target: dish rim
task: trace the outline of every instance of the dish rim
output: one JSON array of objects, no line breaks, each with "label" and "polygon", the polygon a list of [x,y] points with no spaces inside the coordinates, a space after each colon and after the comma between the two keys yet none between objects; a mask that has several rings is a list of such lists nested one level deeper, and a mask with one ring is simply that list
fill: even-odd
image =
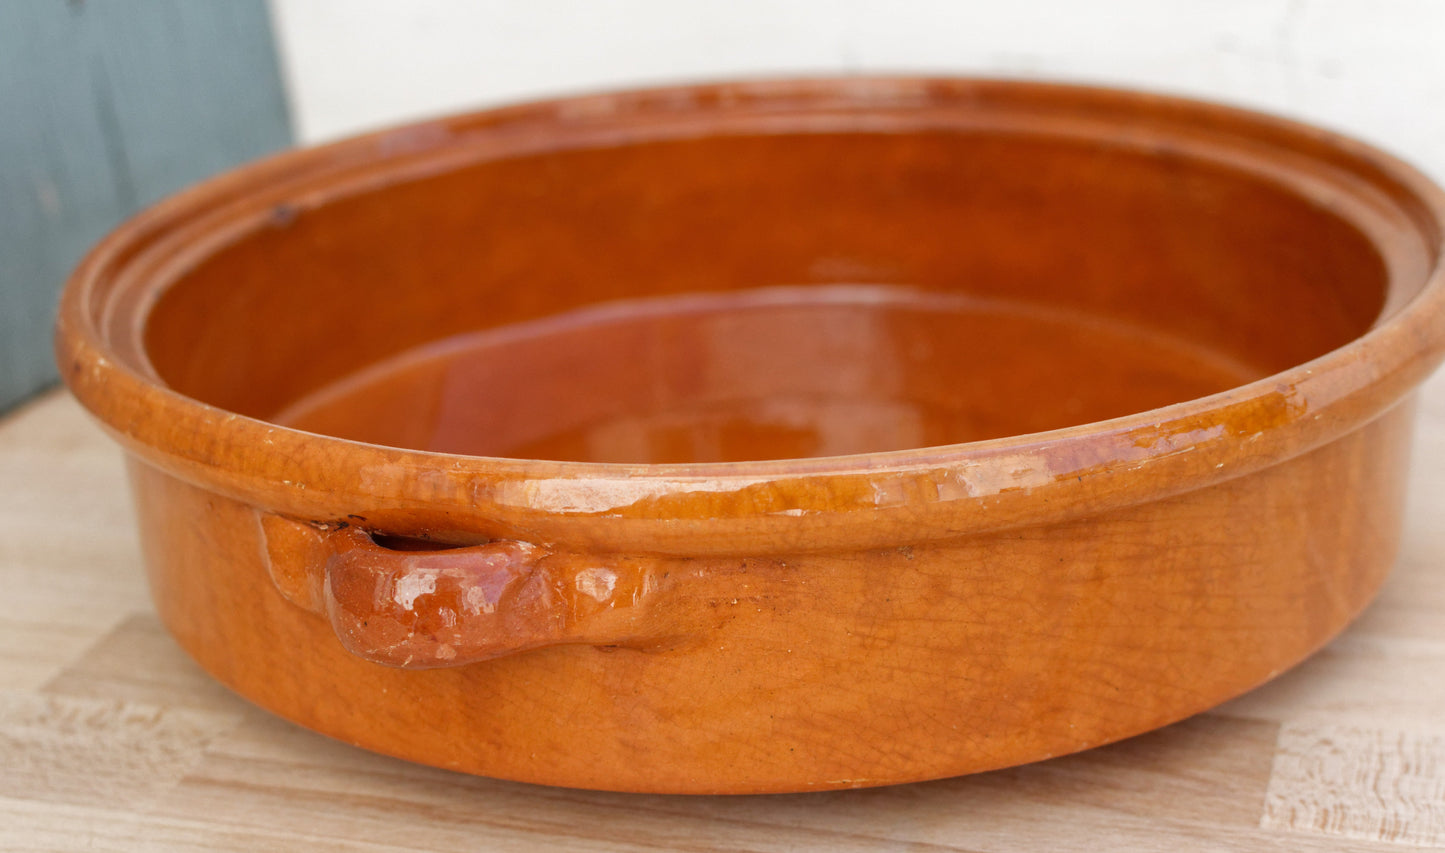
[{"label": "dish rim", "polygon": [[[841,77],[682,85],[553,99],[414,123],[314,147],[284,151],[205,181],[136,214],[89,251],[66,284],[57,321],[56,352],[62,375],[80,400],[129,451],[185,480],[305,517],[326,518],[337,501],[441,501],[517,528],[517,514],[661,519],[678,518],[674,495],[708,493],[708,520],[756,516],[745,495],[765,486],[787,514],[823,517],[913,503],[974,504],[972,520],[925,519],[923,534],[953,535],[1037,517],[1050,492],[1068,488],[1071,516],[1200,488],[1292,458],[1367,423],[1399,401],[1445,357],[1445,259],[1441,245],[1445,193],[1418,170],[1369,144],[1287,119],[1193,99],[1111,88],[985,78]],[[1419,282],[1399,281],[1400,269],[1387,269],[1385,306],[1364,334],[1315,359],[1226,391],[1104,421],[975,442],[854,455],[757,461],[659,464],[575,462],[458,455],[369,444],[295,430],[212,406],[168,388],[145,360],[141,328],[156,297],[192,263],[282,216],[409,176],[443,172],[458,162],[480,162],[499,146],[546,143],[542,150],[654,141],[646,129],[687,133],[736,119],[757,133],[781,127],[803,134],[819,127],[938,129],[947,116],[1033,129],[1108,124],[1122,143],[1216,153],[1232,164],[1297,180],[1285,188],[1335,186],[1336,214],[1359,229],[1386,261],[1412,253],[1398,241],[1415,240]],[[448,489],[427,485],[422,473],[447,471]],[[1388,220],[1413,226],[1414,234],[1389,233]],[[933,496],[908,487],[933,482]],[[1378,241],[1395,240],[1391,255]]]}]

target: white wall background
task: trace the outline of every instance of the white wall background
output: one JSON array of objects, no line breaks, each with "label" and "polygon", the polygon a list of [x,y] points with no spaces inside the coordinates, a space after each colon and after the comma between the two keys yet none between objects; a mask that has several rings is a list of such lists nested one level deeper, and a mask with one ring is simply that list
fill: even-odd
[{"label": "white wall background", "polygon": [[299,141],[314,142],[415,118],[546,95],[643,84],[740,76],[914,71],[1056,78],[1132,86],[1214,98],[1303,118],[1371,139],[1445,179],[1445,0],[892,0],[719,0],[271,0]]}]

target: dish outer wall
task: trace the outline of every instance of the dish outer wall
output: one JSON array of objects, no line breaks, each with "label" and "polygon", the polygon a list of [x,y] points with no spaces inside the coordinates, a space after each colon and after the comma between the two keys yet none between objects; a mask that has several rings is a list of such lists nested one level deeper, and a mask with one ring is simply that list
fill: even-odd
[{"label": "dish outer wall", "polygon": [[[383,753],[458,770],[538,783],[630,791],[744,793],[855,787],[935,778],[1035,761],[1127,737],[1200,712],[1267,680],[1315,651],[1360,611],[1384,579],[1398,546],[1412,417],[1409,394],[1442,357],[1442,294],[1434,253],[1442,202],[1432,184],[1386,156],[1313,130],[1232,110],[1140,95],[1030,84],[895,80],[736,85],[565,101],[423,125],[272,160],[206,184],[131,221],[97,249],[76,273],[63,302],[56,347],[67,382],[127,450],[149,578],[162,621],[211,674],[260,705],[310,728]],[[445,165],[450,140],[514,128],[565,135],[576,115],[608,115],[605,133],[646,135],[650,112],[674,109],[768,118],[772,106],[835,105],[840,99],[860,109],[971,109],[974,102],[1039,102],[1085,113],[1184,116],[1206,137],[1226,130],[1335,157],[1385,187],[1356,203],[1380,243],[1429,243],[1395,269],[1383,319],[1363,338],[1301,367],[1229,392],[1132,417],[1013,439],[861,457],[697,466],[610,466],[448,457],[312,437],[209,407],[164,388],[137,350],[149,290],[120,287],[121,272],[162,282],[165,251],[139,251],[213,208],[226,212],[194,230],[253,220],[307,176],[378,174],[413,155]],[[509,585],[450,642],[396,631],[412,614],[357,603],[372,585],[430,571],[458,607],[476,559]],[[361,530],[497,544],[417,555],[376,546]],[[1386,196],[1418,222],[1414,232],[1368,210]]]}]

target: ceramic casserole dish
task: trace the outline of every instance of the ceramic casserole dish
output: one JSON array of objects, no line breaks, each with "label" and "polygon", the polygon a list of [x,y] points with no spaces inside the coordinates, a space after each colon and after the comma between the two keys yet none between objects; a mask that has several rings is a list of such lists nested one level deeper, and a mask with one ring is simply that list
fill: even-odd
[{"label": "ceramic casserole dish", "polygon": [[244,697],[296,723],[375,751],[466,772],[553,785],[679,793],[777,792],[887,784],[987,770],[1085,749],[1171,723],[1253,688],[1314,652],[1367,604],[1396,556],[1412,426],[1412,391],[1445,355],[1439,191],[1417,172],[1373,148],[1307,126],[1224,107],[1129,92],[994,80],[847,79],[698,86],[573,98],[442,119],[270,158],[185,191],[126,222],[87,256],[63,294],[56,349],[66,383],[126,451],[150,583],[161,620],[201,666]]}]

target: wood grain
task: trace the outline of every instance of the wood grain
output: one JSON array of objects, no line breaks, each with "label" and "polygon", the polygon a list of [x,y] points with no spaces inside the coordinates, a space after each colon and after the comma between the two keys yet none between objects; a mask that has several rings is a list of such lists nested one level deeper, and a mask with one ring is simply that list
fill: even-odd
[{"label": "wood grain", "polygon": [[1394,731],[1338,726],[1289,725],[1281,730],[1262,825],[1360,838],[1387,840],[1429,846],[1445,844],[1445,737]]},{"label": "wood grain", "polygon": [[552,789],[464,776],[381,757],[320,736],[267,715],[215,684],[162,631],[146,595],[117,452],[67,396],[46,396],[0,424],[0,583],[25,603],[0,620],[0,849],[33,850],[592,850],[863,850],[968,851],[1085,850],[1398,851],[1445,846],[1445,723],[1439,715],[1445,678],[1445,626],[1437,616],[1445,590],[1445,543],[1436,521],[1445,505],[1445,374],[1424,392],[1403,551],[1394,575],[1360,621],[1309,663],[1220,710],[1127,742],[1040,764],[944,781],[862,791],[734,798],[641,796]]}]

